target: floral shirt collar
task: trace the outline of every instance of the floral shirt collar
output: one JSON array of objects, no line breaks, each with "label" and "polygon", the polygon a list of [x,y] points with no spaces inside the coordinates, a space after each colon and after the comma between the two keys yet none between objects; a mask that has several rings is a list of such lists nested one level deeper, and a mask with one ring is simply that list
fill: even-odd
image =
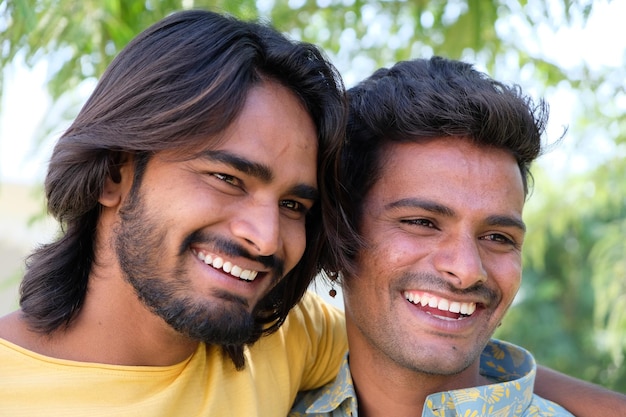
[{"label": "floral shirt collar", "polygon": [[[482,416],[486,415],[502,417],[515,416],[572,416],[564,408],[533,394],[534,381],[536,374],[536,363],[531,354],[522,348],[503,341],[491,340],[482,352],[480,360],[480,374],[498,383],[482,386],[436,393],[427,397],[422,417]],[[299,395],[289,417],[319,416],[334,417],[358,416],[357,400],[348,364],[347,354],[335,381],[319,389]]]}]

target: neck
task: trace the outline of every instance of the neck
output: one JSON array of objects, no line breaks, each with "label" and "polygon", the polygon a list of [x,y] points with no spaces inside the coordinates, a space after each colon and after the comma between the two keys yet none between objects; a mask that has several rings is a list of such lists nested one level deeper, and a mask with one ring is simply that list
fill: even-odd
[{"label": "neck", "polygon": [[163,366],[176,364],[188,358],[197,348],[198,342],[189,339],[179,334],[171,328],[159,317],[140,304],[133,293],[125,305],[119,305],[125,301],[123,296],[114,302],[101,300],[94,301],[88,298],[83,309],[77,319],[66,334],[80,344],[89,346],[82,350],[83,357],[79,360],[89,360],[91,356],[100,362],[124,365]]},{"label": "neck", "polygon": [[422,415],[424,405],[427,397],[432,394],[440,392],[483,385],[490,383],[479,373],[479,360],[458,375],[429,375],[406,369],[402,369],[388,363],[382,363],[369,355],[365,357],[359,354],[360,349],[350,349],[350,368],[358,400],[359,417],[384,417],[392,415],[398,417]]},{"label": "neck", "polygon": [[77,318],[63,334],[58,337],[62,339],[69,339],[75,344],[86,347],[79,349],[80,356],[74,360],[91,361],[123,365],[164,366],[176,364],[188,358],[197,348],[198,343],[178,333],[151,311],[140,301],[131,285],[118,275],[114,274],[114,277],[94,274],[90,277],[89,286],[85,302]]},{"label": "neck", "polygon": [[0,336],[13,343],[37,353],[51,357],[75,361],[132,366],[167,366],[179,363],[191,356],[198,346],[198,342],[190,339],[178,333],[143,305],[130,285],[118,275],[114,274],[108,276],[91,274],[86,298],[78,314],[67,327],[60,328],[48,335],[31,331],[21,312],[17,312],[0,321]]}]

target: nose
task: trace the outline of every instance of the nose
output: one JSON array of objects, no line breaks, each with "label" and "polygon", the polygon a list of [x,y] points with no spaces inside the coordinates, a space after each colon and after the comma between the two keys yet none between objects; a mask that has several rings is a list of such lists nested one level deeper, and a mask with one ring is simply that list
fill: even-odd
[{"label": "nose", "polygon": [[434,254],[434,260],[435,268],[452,282],[454,286],[460,289],[469,288],[479,283],[487,281],[487,273],[484,266],[477,240],[471,236],[458,236],[460,237],[450,238],[441,243]]},{"label": "nose", "polygon": [[254,203],[236,212],[235,217],[231,222],[231,231],[234,236],[241,240],[252,254],[260,256],[268,256],[276,253],[280,244],[280,228],[279,209],[278,204],[264,203]]}]

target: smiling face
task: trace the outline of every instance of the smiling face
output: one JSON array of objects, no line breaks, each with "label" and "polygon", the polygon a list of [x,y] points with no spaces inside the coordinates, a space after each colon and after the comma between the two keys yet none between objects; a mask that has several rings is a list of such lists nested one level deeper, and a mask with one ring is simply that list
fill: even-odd
[{"label": "smiling face", "polygon": [[215,344],[238,344],[246,341],[253,327],[252,310],[263,296],[300,260],[305,248],[305,216],[317,197],[317,139],[315,125],[295,95],[280,85],[269,82],[251,90],[240,116],[224,133],[217,145],[190,160],[181,162],[166,152],[156,154],[148,163],[138,192],[126,200],[121,208],[115,246],[122,270],[142,301],[176,330],[193,338]]},{"label": "smiling face", "polygon": [[524,194],[520,171],[514,158],[503,150],[480,148],[461,138],[440,138],[418,143],[389,144],[384,153],[379,178],[364,200],[360,230],[367,246],[358,253],[355,275],[344,279],[344,294],[347,323],[352,361],[366,362],[371,369],[395,370],[440,375],[458,374],[474,364],[514,298],[521,281],[521,248],[524,236],[522,217]]}]

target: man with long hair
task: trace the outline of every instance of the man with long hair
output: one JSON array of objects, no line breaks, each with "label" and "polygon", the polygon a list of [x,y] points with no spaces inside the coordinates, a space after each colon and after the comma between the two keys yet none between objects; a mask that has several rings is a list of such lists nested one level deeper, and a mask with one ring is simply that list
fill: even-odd
[{"label": "man with long hair", "polygon": [[288,316],[318,272],[319,253],[336,246],[322,225],[323,218],[335,212],[325,209],[334,193],[327,189],[344,135],[346,105],[341,77],[316,46],[291,41],[268,26],[204,11],[187,11],[171,15],[141,33],[114,60],[69,129],[62,135],[52,153],[45,185],[49,212],[58,219],[63,230],[58,239],[37,249],[27,260],[27,269],[20,290],[20,310],[0,319],[0,415],[191,415],[285,416],[299,388],[318,386],[332,379],[340,362],[337,352],[346,349],[342,315],[309,296]]}]

